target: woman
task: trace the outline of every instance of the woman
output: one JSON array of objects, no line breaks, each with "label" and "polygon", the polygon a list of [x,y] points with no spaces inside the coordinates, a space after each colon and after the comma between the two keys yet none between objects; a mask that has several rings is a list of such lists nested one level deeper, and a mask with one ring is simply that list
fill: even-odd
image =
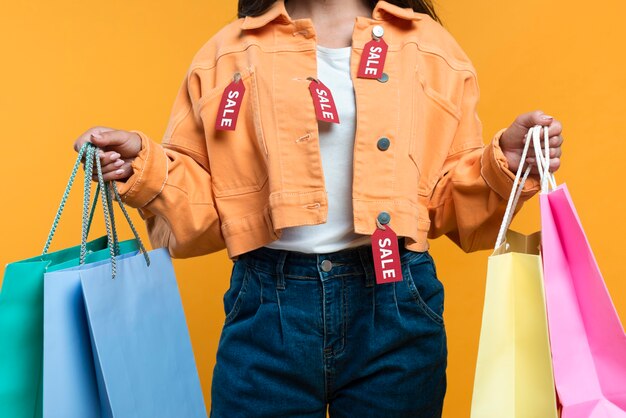
[{"label": "woman", "polygon": [[[230,287],[224,298],[225,318],[212,385],[212,417],[325,417],[327,407],[331,417],[440,417],[446,386],[447,347],[443,318],[443,287],[437,278],[427,239],[445,234],[467,252],[493,247],[528,129],[537,124],[549,127],[552,172],[560,167],[562,124],[539,111],[522,114],[484,146],[476,107],[478,96],[475,68],[452,37],[442,28],[429,1],[301,0],[239,1],[239,19],[225,26],[198,51],[180,88],[162,144],[155,143],[143,133],[94,126],[76,140],[75,150],[88,140],[100,147],[106,180],[118,180],[122,198],[142,213],[154,247],[167,246],[173,257],[189,257],[226,249],[234,262]],[[538,192],[536,176],[527,183],[521,202]]]}]

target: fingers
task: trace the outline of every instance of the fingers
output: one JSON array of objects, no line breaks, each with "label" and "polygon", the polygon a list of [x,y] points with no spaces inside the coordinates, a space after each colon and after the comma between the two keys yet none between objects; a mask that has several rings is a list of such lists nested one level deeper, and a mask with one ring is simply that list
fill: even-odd
[{"label": "fingers", "polygon": [[[550,158],[549,171],[552,173],[556,172],[560,167],[561,165],[560,153],[559,152],[559,156],[552,157]],[[534,158],[527,158],[526,161],[527,163],[532,164],[530,173],[534,175],[539,175],[539,173],[538,168],[536,164],[535,165],[536,161]]]},{"label": "fingers", "polygon": [[[114,163],[120,161],[120,154],[114,151],[109,151],[107,152],[101,151],[98,152],[98,157],[100,158],[103,169],[106,165]],[[83,159],[83,167],[85,167],[85,162]],[[123,162],[122,160],[122,162],[117,165],[120,166]]]},{"label": "fingers", "polygon": [[[558,145],[556,140],[553,145],[552,141],[551,141],[549,150],[550,156],[550,158],[560,157],[562,153],[562,150],[559,142]],[[529,149],[527,153],[527,162],[531,157],[534,160],[536,156],[535,151],[534,149]],[[543,153],[543,148],[542,151]]]},{"label": "fingers", "polygon": [[101,164],[106,164],[114,162],[120,159],[121,155],[118,152],[114,151],[101,151],[99,155],[101,160]]},{"label": "fingers", "polygon": [[550,138],[555,137],[560,137],[562,133],[563,127],[561,122],[548,115],[545,115],[543,111],[538,110],[532,112],[526,113],[519,116],[516,120],[517,123],[527,129],[529,129],[537,125],[548,127],[548,135]]},{"label": "fingers", "polygon": [[102,173],[105,174],[118,170],[124,166],[125,162],[124,160],[118,159],[108,164],[102,166]]},{"label": "fingers", "polygon": [[554,120],[553,116],[547,115],[542,111],[537,110],[536,111],[525,113],[518,116],[515,121],[516,124],[523,128],[528,129],[536,125],[549,126]]},{"label": "fingers", "polygon": [[555,158],[550,160],[550,172],[554,172],[558,170],[560,168],[561,162],[560,158]]},{"label": "fingers", "polygon": [[87,142],[92,143],[106,153],[102,162],[106,162],[107,159],[116,159],[115,155],[117,154],[117,158],[132,159],[136,157],[141,150],[142,146],[142,138],[135,132],[131,132],[123,130],[118,130],[106,127],[99,126],[91,128],[79,136],[79,137],[74,143],[74,150],[78,152],[83,145]]},{"label": "fingers", "polygon": [[95,132],[91,134],[91,142],[98,147],[103,148],[122,145],[126,143],[130,138],[133,134],[129,132],[121,130],[110,130],[112,131],[99,132]]},{"label": "fingers", "polygon": [[104,132],[113,131],[114,129],[107,127],[100,126],[96,126],[89,129],[82,134],[75,140],[73,148],[77,153],[83,145],[87,142],[91,142],[90,140],[92,134],[100,134]]},{"label": "fingers", "polygon": [[90,140],[93,144],[106,151],[115,151],[120,154],[122,158],[133,158],[137,156],[141,149],[141,137],[136,133],[123,130],[113,130],[111,131],[97,133],[93,133]]},{"label": "fingers", "polygon": [[[502,135],[500,139],[500,145],[503,150],[507,150],[509,154],[522,153],[525,145],[527,136],[530,128],[538,125],[543,127],[547,127],[548,138],[549,156],[545,157],[550,159],[550,171],[555,172],[560,168],[561,162],[563,138],[562,133],[563,127],[561,122],[546,114],[540,110],[525,113],[518,116],[513,123]],[[536,165],[535,147],[531,146],[527,151],[526,159],[526,163],[533,165],[531,172],[535,175],[539,175]],[[541,148],[543,152],[544,133],[542,128],[541,137],[542,143]],[[511,161],[509,158],[509,163],[511,166]]]},{"label": "fingers", "polygon": [[561,135],[557,135],[559,136],[556,136],[549,138],[549,146],[553,148],[556,147],[561,147],[563,143],[563,138]]},{"label": "fingers", "polygon": [[[103,179],[105,182],[113,180],[124,180],[131,176],[133,173],[132,165],[130,161],[118,160],[114,162],[106,165],[102,167]],[[97,173],[92,176],[93,181],[98,181]]]},{"label": "fingers", "polygon": [[551,124],[549,126],[548,132],[550,137],[560,136],[562,132],[562,124],[561,122],[557,120],[553,120]]}]

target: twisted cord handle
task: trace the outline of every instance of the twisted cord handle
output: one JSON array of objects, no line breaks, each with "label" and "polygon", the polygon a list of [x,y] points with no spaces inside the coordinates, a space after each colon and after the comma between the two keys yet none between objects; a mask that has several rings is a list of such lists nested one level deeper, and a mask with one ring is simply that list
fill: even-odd
[{"label": "twisted cord handle", "polygon": [[[102,189],[101,198],[104,215],[105,226],[108,240],[108,246],[111,260],[112,278],[114,278],[117,274],[116,250],[114,234],[113,232],[114,226],[111,222],[111,212],[109,211],[108,192],[107,186],[104,181],[102,171],[101,163],[99,158],[97,158],[96,163],[98,182],[100,189]],[[92,153],[96,150],[94,145]],[[84,242],[86,237],[82,237]],[[82,249],[82,242],[81,247]]]},{"label": "twisted cord handle", "polygon": [[[107,204],[107,209],[109,213],[111,225],[116,226],[115,219],[114,210],[112,200],[112,196],[109,184],[111,182],[106,183],[107,190],[106,188],[107,200],[106,198]],[[120,255],[119,241],[116,228],[114,226],[112,230],[113,238],[114,251],[116,255]]]},{"label": "twisted cord handle", "polygon": [[[150,265],[149,255],[122,201],[115,181],[104,181],[101,163],[99,158],[95,158],[96,164],[96,172],[98,180],[98,188],[102,190],[101,197],[108,240],[112,266],[112,278],[116,278],[117,270],[116,256],[119,255],[119,243],[114,216],[113,203],[113,198],[118,201],[120,207],[128,223],[148,266]],[[90,144],[90,149],[94,156],[98,149],[92,144]],[[86,243],[86,237],[84,234],[81,246]],[[86,189],[85,194],[90,194]]]},{"label": "twisted cord handle", "polygon": [[[93,162],[95,154],[95,149],[86,144],[87,147],[86,152],[84,186],[81,232],[81,242],[79,264],[84,264],[86,256],[86,246],[88,233],[89,211],[89,206],[91,190],[91,178],[93,174]],[[98,162],[99,158],[97,158]]]},{"label": "twisted cord handle", "polygon": [[[529,129],[525,139],[525,144],[516,175],[511,191],[502,223],[500,227],[496,242],[495,249],[501,246],[505,238],[506,232],[509,228],[513,218],[514,210],[518,203],[525,183],[533,165],[537,165],[541,180],[542,193],[547,192],[549,184],[552,188],[556,188],[556,182],[552,173],[549,172],[549,139],[548,128],[537,125]],[[522,174],[526,159],[527,153],[532,142],[535,150],[535,157],[536,163],[528,164],[524,173]],[[541,137],[542,129],[544,134],[544,141],[545,149],[541,150]]]},{"label": "twisted cord handle", "polygon": [[[81,265],[85,263],[87,252],[87,239],[91,226],[99,193],[102,202],[109,249],[111,256],[113,278],[117,275],[116,261],[115,257],[120,253],[119,241],[115,225],[114,213],[112,199],[116,199],[130,227],[148,266],[150,265],[150,259],[147,251],[122,201],[115,181],[105,182],[103,176],[101,162],[97,155],[99,149],[87,141],[80,149],[68,181],[58,209],[43,249],[42,254],[47,254],[56,231],[78,171],[81,162],[85,157],[85,170],[83,204],[82,212],[81,241],[79,261]],[[91,197],[91,180],[94,169],[94,161],[95,161],[98,184],[95,191],[91,210],[89,209]]]},{"label": "twisted cord handle", "polygon": [[140,249],[145,259],[148,266],[150,265],[150,261],[148,253],[134,225],[123,203],[118,190],[116,181],[111,181],[113,192],[115,197],[132,231],[134,236],[138,243]]},{"label": "twisted cord handle", "polygon": [[78,156],[74,165],[65,189],[61,202],[57,211],[50,230],[45,244],[41,255],[47,254],[49,250],[52,240],[56,232],[60,218],[63,212],[72,187],[75,180],[78,169],[88,147],[87,142],[79,149]]}]

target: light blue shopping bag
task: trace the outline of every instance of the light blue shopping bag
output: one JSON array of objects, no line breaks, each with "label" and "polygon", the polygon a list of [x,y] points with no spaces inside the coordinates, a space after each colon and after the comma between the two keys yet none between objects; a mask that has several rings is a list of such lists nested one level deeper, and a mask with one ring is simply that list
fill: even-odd
[{"label": "light blue shopping bag", "polygon": [[[183,309],[170,256],[166,248],[146,252],[118,194],[114,183],[104,183],[98,158],[96,158],[111,257],[107,260],[86,264],[46,274],[44,280],[44,417],[83,418],[96,417],[169,418],[185,418],[206,417],[206,411]],[[141,251],[124,252],[123,243],[118,243],[112,207],[113,193],[129,223]],[[47,332],[46,321],[54,322]]]},{"label": "light blue shopping bag", "polygon": [[[111,198],[108,188],[101,195],[108,235],[99,241],[104,241],[106,250],[93,251],[91,246],[86,241],[93,211],[88,215],[88,204],[91,192],[91,176],[96,148],[85,146],[80,153],[77,165],[86,149],[86,162],[83,208],[83,233],[77,257],[48,269],[43,275],[43,403],[43,416],[47,418],[83,418],[108,416],[106,408],[102,414],[99,398],[98,387],[84,305],[79,270],[103,263],[111,264],[111,256],[136,254],[138,248],[143,248],[137,234],[135,239],[120,242],[110,226],[114,221]],[[76,173],[74,169],[66,194],[68,193]],[[56,230],[57,214],[51,234]],[[108,187],[102,181],[100,186]]]},{"label": "light blue shopping bag", "polygon": [[[101,404],[96,370],[83,298],[83,291],[81,283],[81,271],[101,265],[110,265],[110,261],[106,259],[100,261],[45,273],[44,280],[43,390],[43,418],[103,418],[112,416],[105,401]],[[135,240],[129,240],[119,244],[125,253],[119,259],[137,254]]]},{"label": "light blue shopping bag", "polygon": [[206,417],[206,411],[182,304],[169,254],[165,248],[149,251],[150,264],[149,268],[141,254],[117,258],[117,277],[112,281],[111,263],[106,263],[79,270],[89,325],[93,339],[93,350],[98,362],[96,369],[101,369],[105,394],[114,417],[153,418]]}]

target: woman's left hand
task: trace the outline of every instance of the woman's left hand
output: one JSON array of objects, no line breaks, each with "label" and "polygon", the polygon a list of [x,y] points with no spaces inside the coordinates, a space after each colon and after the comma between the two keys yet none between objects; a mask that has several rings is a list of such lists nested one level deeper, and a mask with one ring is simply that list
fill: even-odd
[{"label": "woman's left hand", "polygon": [[[508,162],[509,170],[515,173],[519,166],[522,153],[525,143],[525,138],[529,129],[536,125],[549,126],[550,167],[550,171],[554,172],[559,169],[562,152],[561,147],[563,142],[562,131],[562,124],[557,120],[550,116],[546,115],[540,111],[531,112],[519,115],[511,125],[502,135],[499,142],[500,147]],[[535,163],[535,157],[534,148],[531,146],[528,152],[526,160],[529,163]],[[538,175],[537,165],[534,165],[530,174]]]}]

